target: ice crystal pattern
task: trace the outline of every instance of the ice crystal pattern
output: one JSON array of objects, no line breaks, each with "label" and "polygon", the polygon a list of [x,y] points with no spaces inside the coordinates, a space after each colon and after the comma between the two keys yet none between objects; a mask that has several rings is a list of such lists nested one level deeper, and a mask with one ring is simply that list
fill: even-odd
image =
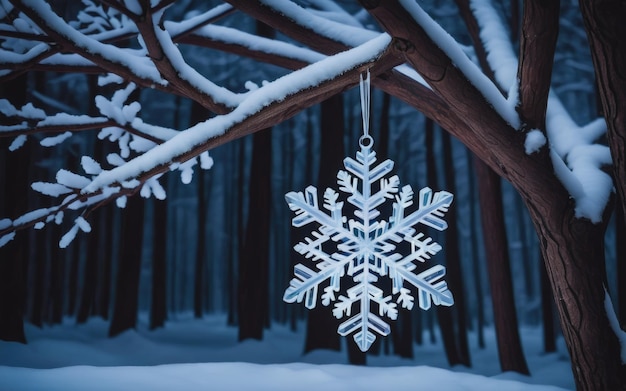
[{"label": "ice crystal pattern", "polygon": [[[339,170],[337,177],[339,190],[349,195],[347,201],[355,207],[354,218],[349,220],[343,215],[344,202],[339,200],[339,193],[329,187],[323,194],[323,210],[319,208],[316,187],[308,186],[304,192],[289,192],[286,197],[289,208],[295,212],[292,225],[299,228],[315,221],[320,226],[294,248],[297,252],[315,262],[317,271],[298,263],[294,269],[294,276],[284,294],[284,300],[290,303],[303,301],[309,310],[316,306],[320,285],[324,286],[321,300],[324,307],[334,303],[333,314],[337,319],[349,318],[340,324],[337,331],[343,337],[354,333],[353,338],[362,351],[367,351],[376,338],[376,333],[386,337],[390,332],[390,325],[382,318],[397,319],[398,305],[410,310],[415,305],[411,289],[405,287],[407,283],[417,289],[419,307],[427,311],[432,304],[450,306],[455,302],[444,278],[445,266],[437,265],[415,275],[416,262],[425,262],[442,249],[440,245],[412,227],[419,223],[443,232],[448,224],[442,219],[453,199],[453,195],[445,191],[433,192],[428,186],[419,192],[418,209],[405,215],[413,202],[413,190],[409,184],[399,189],[399,179],[396,175],[386,178],[393,168],[394,162],[388,159],[377,165],[370,136],[360,139],[360,147],[355,160],[349,157],[343,161],[347,171]],[[388,276],[392,283],[392,295],[386,295],[376,284],[379,277]],[[394,200],[389,220],[377,219],[380,215],[378,208],[388,200]],[[346,296],[339,295],[342,279],[347,274],[354,282],[347,287]],[[411,249],[408,255],[401,254],[396,247],[403,242],[407,242]]]}]

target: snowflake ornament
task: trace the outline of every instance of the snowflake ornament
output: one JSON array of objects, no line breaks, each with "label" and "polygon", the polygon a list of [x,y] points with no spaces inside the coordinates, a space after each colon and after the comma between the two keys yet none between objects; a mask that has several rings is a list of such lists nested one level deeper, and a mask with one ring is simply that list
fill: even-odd
[{"label": "snowflake ornament", "polygon": [[[324,284],[321,300],[324,307],[334,303],[333,314],[337,319],[349,318],[338,326],[338,333],[343,336],[354,334],[353,338],[362,351],[367,351],[376,338],[376,333],[386,337],[390,332],[390,326],[382,317],[396,320],[399,306],[411,310],[414,304],[414,298],[407,284],[417,289],[419,307],[427,311],[432,304],[450,306],[455,303],[444,279],[445,266],[437,265],[415,274],[416,262],[423,263],[443,249],[437,242],[412,228],[419,223],[443,232],[448,227],[442,217],[452,203],[453,195],[445,191],[433,192],[428,186],[419,191],[418,209],[406,215],[407,210],[413,203],[413,190],[409,184],[400,188],[399,176],[386,177],[393,169],[394,162],[388,159],[376,166],[376,153],[372,150],[373,140],[368,133],[366,112],[369,105],[363,87],[370,79],[361,82],[362,103],[364,115],[364,135],[359,139],[360,150],[356,154],[356,160],[349,157],[343,160],[346,171],[340,170],[337,175],[339,190],[349,195],[347,201],[354,206],[354,220],[343,215],[344,201],[339,200],[339,193],[329,187],[323,194],[323,210],[318,205],[317,189],[311,185],[302,192],[288,192],[285,197],[290,209],[296,214],[292,221],[294,228],[316,222],[320,226],[294,248],[297,252],[315,262],[317,271],[298,263],[294,268],[294,276],[284,294],[284,302],[304,302],[309,310],[316,306],[320,287]],[[391,215],[387,220],[381,218],[378,208],[388,200],[394,200]],[[385,275],[392,281],[392,292],[389,296],[375,284]],[[345,275],[353,278],[344,295],[338,295]],[[406,255],[398,247],[401,243],[408,250]]]}]

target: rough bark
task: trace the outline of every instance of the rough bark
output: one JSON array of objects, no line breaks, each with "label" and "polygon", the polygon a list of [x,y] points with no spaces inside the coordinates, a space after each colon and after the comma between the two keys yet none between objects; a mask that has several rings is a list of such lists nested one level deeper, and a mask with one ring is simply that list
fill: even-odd
[{"label": "rough bark", "polygon": [[553,309],[554,305],[554,299],[551,292],[550,283],[545,269],[543,257],[540,255],[540,261],[541,263],[540,268],[542,313],[543,343],[545,353],[556,352],[556,340],[554,320],[554,313]]},{"label": "rough bark", "polygon": [[610,325],[605,308],[605,293],[604,238],[605,226],[601,224],[592,224],[588,221],[575,217],[572,205],[565,204],[559,207],[546,208],[538,202],[526,202],[540,240],[540,244],[560,319],[561,326],[572,361],[572,368],[578,390],[620,390],[626,387],[624,368],[620,363],[620,345],[616,335]]},{"label": "rough bark", "polygon": [[553,60],[559,28],[559,0],[528,0],[523,2],[523,12],[522,31],[520,39],[520,58],[518,68],[519,92],[519,104],[516,108],[523,122],[523,129],[538,129],[545,130],[545,119],[553,65]]},{"label": "rough bark", "polygon": [[607,135],[612,156],[615,184],[618,196],[618,201],[622,207],[622,213],[626,220],[626,111],[623,106],[626,101],[626,43],[626,2],[617,0],[592,0],[579,2],[589,42],[603,112],[607,125]]},{"label": "rough bark", "polygon": [[618,316],[621,328],[626,330],[626,261],[626,241],[623,239],[626,238],[626,222],[620,205],[615,212],[615,239],[617,267]]},{"label": "rough bark", "polygon": [[463,116],[472,133],[472,138],[477,139],[492,151],[492,156],[486,156],[475,150],[478,156],[514,185],[527,206],[539,237],[553,291],[556,298],[562,327],[570,354],[577,387],[581,389],[622,389],[624,383],[617,337],[611,329],[604,306],[604,255],[602,251],[604,227],[593,224],[588,220],[575,217],[573,201],[555,176],[549,160],[544,152],[529,156],[524,153],[521,135],[509,127],[434,42],[397,1],[387,1],[369,10],[382,27],[395,38],[408,41],[405,58],[418,70],[440,97],[459,115]]}]

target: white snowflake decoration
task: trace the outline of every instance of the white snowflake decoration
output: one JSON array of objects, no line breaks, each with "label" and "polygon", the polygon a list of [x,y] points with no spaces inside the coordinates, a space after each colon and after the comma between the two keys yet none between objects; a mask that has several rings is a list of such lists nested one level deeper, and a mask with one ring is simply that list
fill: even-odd
[{"label": "white snowflake decoration", "polygon": [[[428,310],[432,304],[450,306],[455,302],[445,280],[445,266],[437,265],[417,274],[413,273],[417,261],[422,263],[441,250],[441,246],[412,227],[419,223],[441,231],[448,227],[442,217],[452,203],[453,195],[445,191],[434,192],[427,186],[420,191],[418,209],[405,217],[405,210],[413,204],[413,191],[410,184],[398,189],[400,182],[397,175],[386,178],[393,168],[394,162],[388,159],[375,167],[376,155],[372,149],[373,139],[369,136],[370,76],[368,71],[365,79],[361,75],[361,103],[364,135],[359,140],[360,150],[356,154],[356,160],[348,157],[343,160],[346,171],[340,170],[336,176],[340,191],[351,195],[346,200],[355,207],[354,218],[349,220],[342,214],[344,202],[339,200],[339,193],[328,187],[323,195],[325,212],[318,207],[317,188],[310,186],[303,192],[288,192],[285,197],[290,209],[296,213],[291,224],[297,228],[316,221],[321,227],[294,247],[297,252],[317,263],[315,271],[302,264],[295,265],[293,278],[282,299],[288,303],[305,301],[305,306],[310,309],[316,307],[318,287],[328,279],[330,284],[323,288],[322,304],[326,306],[335,301],[333,313],[337,320],[351,315],[356,306],[356,314],[340,324],[337,331],[342,337],[354,333],[354,340],[362,351],[367,351],[376,338],[375,332],[386,337],[390,332],[390,326],[380,316],[385,316],[393,320],[397,318],[397,303],[410,310],[415,303],[410,289],[404,287],[405,281],[417,289],[420,309]],[[380,213],[377,208],[384,204],[387,199],[395,199],[389,220],[376,220]],[[384,297],[384,291],[375,285],[379,278],[387,274],[392,281],[392,294]],[[347,296],[340,295],[337,300],[335,294],[340,291],[341,278],[347,273],[355,284],[347,288]],[[411,246],[410,255],[402,255],[395,247],[403,242]],[[378,308],[378,316],[372,312],[372,303]],[[398,295],[394,303],[393,295]]]},{"label": "white snowflake decoration", "polygon": [[[339,193],[329,188],[325,191],[323,208],[329,213],[319,209],[316,187],[308,186],[304,192],[290,192],[285,196],[290,209],[296,213],[291,224],[297,228],[316,221],[320,228],[294,247],[297,252],[316,262],[317,272],[299,263],[294,268],[294,276],[284,295],[285,302],[304,301],[308,309],[316,307],[318,287],[328,279],[330,284],[323,288],[322,304],[326,306],[335,301],[333,314],[338,319],[355,314],[339,325],[338,333],[343,336],[354,333],[354,340],[362,351],[367,351],[376,338],[375,332],[384,336],[390,334],[390,327],[380,316],[385,316],[393,320],[397,317],[397,303],[410,310],[415,302],[410,290],[404,287],[405,282],[417,288],[419,307],[427,311],[431,304],[449,306],[455,301],[444,280],[445,266],[437,265],[417,274],[412,272],[416,267],[415,262],[424,262],[441,250],[441,245],[412,228],[418,222],[443,232],[448,226],[442,218],[453,200],[453,195],[445,190],[434,193],[429,187],[423,188],[419,194],[419,208],[405,217],[406,208],[412,205],[413,191],[409,184],[399,189],[399,177],[384,178],[392,170],[394,163],[389,159],[374,167],[376,159],[371,137],[366,134],[361,138],[355,160],[349,157],[344,160],[345,171],[338,171],[337,180],[340,190],[350,195],[346,200],[355,207],[354,219],[347,220],[342,214],[344,203],[338,201]],[[377,220],[380,214],[377,208],[385,203],[386,199],[394,199],[392,214],[388,220]],[[384,296],[384,291],[375,285],[379,278],[387,274],[392,281],[392,295]],[[347,272],[355,284],[347,289],[347,296],[340,295],[337,300],[335,293],[339,292],[341,279]],[[412,248],[409,255],[403,255],[397,251],[396,246],[404,241]],[[333,251],[326,251],[322,245],[334,242]],[[378,308],[378,316],[372,312],[372,303]],[[395,302],[391,296],[398,294]]]}]

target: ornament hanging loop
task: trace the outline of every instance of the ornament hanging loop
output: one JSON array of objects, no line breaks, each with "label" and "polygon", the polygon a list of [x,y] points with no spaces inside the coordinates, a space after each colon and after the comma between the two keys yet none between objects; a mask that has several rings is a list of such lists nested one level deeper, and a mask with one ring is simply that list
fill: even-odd
[{"label": "ornament hanging loop", "polygon": [[373,138],[369,135],[370,113],[370,98],[371,94],[370,77],[370,73],[368,68],[366,72],[366,78],[362,73],[360,76],[360,95],[362,116],[363,130],[363,136],[360,137],[359,141],[359,145],[363,148],[371,148],[373,145]]},{"label": "ornament hanging loop", "polygon": [[359,144],[361,148],[371,148],[373,144],[373,139],[371,136],[367,135],[364,135],[359,138]]}]

